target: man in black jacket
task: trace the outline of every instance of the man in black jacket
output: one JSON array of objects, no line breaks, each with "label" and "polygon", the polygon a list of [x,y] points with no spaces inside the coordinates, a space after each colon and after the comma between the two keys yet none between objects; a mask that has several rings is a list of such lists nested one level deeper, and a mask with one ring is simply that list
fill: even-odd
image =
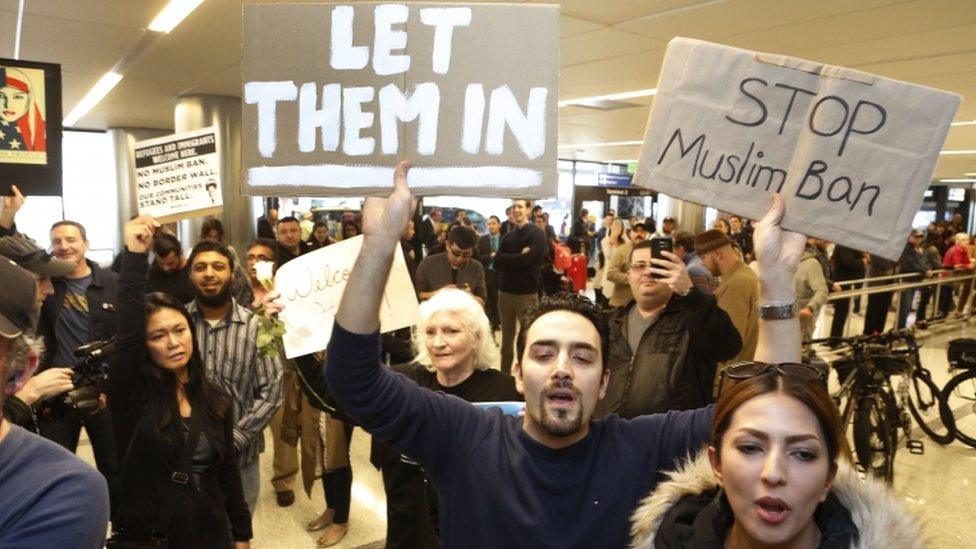
[{"label": "man in black jacket", "polygon": [[476,259],[484,266],[487,297],[485,306],[486,312],[493,330],[499,329],[500,325],[498,309],[498,272],[494,264],[494,256],[499,250],[502,237],[500,219],[492,214],[487,221],[488,233],[479,237],[476,249]]},{"label": "man in black jacket", "polygon": [[[833,266],[835,281],[845,281],[863,279],[865,275],[865,266],[862,252],[837,244],[834,249],[831,259]],[[833,301],[834,312],[830,332],[830,337],[843,337],[844,329],[850,306],[850,299]],[[854,286],[847,289],[858,288]]]},{"label": "man in black jacket", "polygon": [[[897,265],[897,272],[904,274],[909,273],[918,273],[920,277],[900,279],[900,282],[918,282],[929,275],[927,260],[921,248],[923,234],[913,229],[909,235],[904,249]],[[906,328],[907,318],[914,299],[915,287],[901,291],[898,308],[897,329]]]},{"label": "man in black jacket", "polygon": [[499,249],[494,258],[495,267],[499,272],[499,313],[502,329],[501,351],[502,357],[501,370],[505,373],[510,373],[513,360],[515,355],[513,347],[516,331],[517,321],[528,308],[535,306],[538,302],[538,291],[541,265],[545,255],[547,246],[545,232],[528,220],[529,201],[524,199],[515,199],[512,203],[512,216],[515,227],[502,238]]},{"label": "man in black jacket", "polygon": [[[113,272],[102,269],[84,256],[89,247],[85,228],[75,221],[59,221],[52,226],[50,233],[51,245],[55,257],[72,263],[75,267],[65,276],[51,278],[55,293],[44,301],[38,330],[44,337],[46,349],[40,365],[41,370],[53,367],[72,368],[76,365],[75,350],[84,344],[111,339],[116,333],[115,309],[118,292],[118,276]],[[97,467],[107,480],[113,509],[118,495],[119,470],[110,414],[103,393],[97,412],[79,416],[39,418],[39,428],[41,435],[61,445],[72,452],[76,451],[82,424],[91,442]]]},{"label": "man in black jacket", "polygon": [[615,311],[610,321],[610,342],[607,360],[610,376],[605,398],[599,402],[595,414],[600,419],[612,413],[628,419],[641,415],[699,408],[712,402],[713,381],[718,362],[731,359],[741,350],[742,342],[739,333],[726,312],[719,307],[714,297],[705,294],[694,286],[681,259],[669,252],[662,252],[668,261],[657,259],[652,261],[651,241],[642,241],[631,250],[628,278],[635,300]]}]

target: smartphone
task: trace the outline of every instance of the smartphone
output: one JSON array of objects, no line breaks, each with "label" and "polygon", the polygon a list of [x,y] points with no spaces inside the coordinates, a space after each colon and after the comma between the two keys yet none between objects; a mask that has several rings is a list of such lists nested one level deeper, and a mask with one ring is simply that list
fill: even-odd
[{"label": "smartphone", "polygon": [[[671,260],[663,256],[662,252],[665,251],[673,253],[673,240],[669,237],[653,237],[651,240],[652,259],[662,259],[670,261]],[[665,276],[656,274],[652,274],[652,278],[659,279],[665,278]],[[655,269],[659,267],[655,265]]]}]

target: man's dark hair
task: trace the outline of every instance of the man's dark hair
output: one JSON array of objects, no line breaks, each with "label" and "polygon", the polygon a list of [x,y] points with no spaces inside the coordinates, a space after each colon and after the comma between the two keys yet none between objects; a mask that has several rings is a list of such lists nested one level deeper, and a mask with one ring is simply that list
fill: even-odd
[{"label": "man's dark hair", "polygon": [[531,206],[531,202],[529,199],[523,198],[513,198],[513,203],[521,201],[522,202],[523,202],[526,208],[530,208]]},{"label": "man's dark hair", "polygon": [[606,317],[595,303],[581,294],[571,293],[561,293],[544,297],[539,301],[538,305],[527,310],[522,316],[519,323],[520,327],[516,342],[517,357],[519,362],[523,360],[526,344],[527,333],[536,320],[548,313],[556,311],[566,311],[581,315],[593,324],[599,335],[602,367],[605,372],[608,367],[609,337],[609,330]]},{"label": "man's dark hair", "polygon": [[[534,212],[538,210],[542,210],[542,206],[540,205],[535,205],[532,209],[533,213]],[[526,202],[528,203],[527,199]]]},{"label": "man's dark hair", "polygon": [[498,216],[494,215],[490,215],[489,218],[490,219],[494,219],[495,221],[500,223],[500,219]]},{"label": "man's dark hair", "polygon": [[507,207],[506,206],[505,213],[508,214],[511,212],[511,206]]},{"label": "man's dark hair", "polygon": [[474,247],[477,243],[478,235],[472,228],[464,225],[457,225],[452,228],[448,234],[448,240],[457,246],[462,249],[469,249]]},{"label": "man's dark hair", "polygon": [[289,222],[293,222],[297,224],[300,224],[299,220],[293,216],[285,216],[287,217],[280,218],[278,221],[276,226],[279,226],[284,223]]},{"label": "man's dark hair", "polygon": [[270,259],[276,262],[277,260],[277,248],[276,243],[274,240],[267,238],[257,238],[247,245],[246,251],[256,246],[262,246],[268,248],[271,252],[272,256]]},{"label": "man's dark hair", "polygon": [[83,225],[77,222],[69,220],[64,220],[53,223],[49,232],[61,226],[71,226],[77,228],[82,238],[82,240],[87,242],[87,234],[86,230]]},{"label": "man's dark hair", "polygon": [[646,249],[652,248],[652,240],[643,240],[632,247],[628,261],[632,261],[633,255],[637,250]]},{"label": "man's dark hair", "polygon": [[584,208],[580,210],[580,217],[585,217],[589,215],[589,213],[588,209]]},{"label": "man's dark hair", "polygon": [[179,255],[182,255],[182,247],[180,241],[172,234],[165,232],[160,232],[154,237],[153,247],[153,251],[157,257],[165,257],[175,252]]},{"label": "man's dark hair", "polygon": [[196,256],[201,253],[208,252],[216,252],[224,256],[228,261],[230,270],[233,272],[235,268],[234,258],[229,249],[224,243],[207,240],[199,242],[195,245],[190,253],[188,260],[188,264],[191,270]]},{"label": "man's dark hair", "polygon": [[672,236],[675,248],[680,247],[684,249],[686,253],[693,253],[695,250],[694,241],[694,237],[690,232],[684,231],[676,231]]}]

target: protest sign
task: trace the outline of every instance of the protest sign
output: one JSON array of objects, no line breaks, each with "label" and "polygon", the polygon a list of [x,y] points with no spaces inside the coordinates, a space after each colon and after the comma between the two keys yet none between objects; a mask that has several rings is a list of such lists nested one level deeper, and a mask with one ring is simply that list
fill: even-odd
[{"label": "protest sign", "polygon": [[60,65],[0,58],[0,157],[0,195],[12,195],[10,185],[16,185],[23,194],[37,196],[62,196],[62,145],[61,74]]},{"label": "protest sign", "polygon": [[556,188],[559,9],[556,5],[323,4],[264,4],[244,6],[243,43],[243,177],[245,194],[285,196],[346,196],[388,194],[395,164],[403,158],[414,162],[409,181],[414,195],[439,195],[554,197]]},{"label": "protest sign", "polygon": [[[275,287],[281,294],[286,309],[279,315],[287,329],[283,339],[286,356],[291,358],[325,349],[331,337],[335,315],[363,242],[363,236],[357,236],[301,256],[290,261],[278,269],[275,279]],[[380,331],[386,332],[414,325],[419,321],[419,306],[401,248],[397,246],[390,275],[387,282],[380,310]]]},{"label": "protest sign", "polygon": [[783,227],[897,260],[931,177],[961,97],[949,93],[853,70],[794,58],[739,49],[686,38],[676,38],[669,42],[646,132],[634,183],[669,195],[752,218],[761,218],[768,208],[770,193],[781,192],[787,204]]},{"label": "protest sign", "polygon": [[162,223],[220,213],[222,209],[221,178],[216,128],[209,127],[199,130],[166,136],[136,143],[134,147],[136,174],[136,192],[139,214],[150,214]]}]

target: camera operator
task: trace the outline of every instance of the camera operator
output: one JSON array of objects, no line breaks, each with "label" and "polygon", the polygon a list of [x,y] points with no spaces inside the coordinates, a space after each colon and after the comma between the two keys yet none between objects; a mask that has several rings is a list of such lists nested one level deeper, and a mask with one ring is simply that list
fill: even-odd
[{"label": "camera operator", "polygon": [[[9,421],[37,434],[38,430],[34,405],[40,402],[74,389],[71,377],[71,370],[67,368],[50,368],[29,378],[21,389],[8,397],[4,403],[3,414]],[[33,241],[21,236],[0,236],[0,256],[6,257],[31,274],[35,283],[36,306],[38,312],[43,301],[54,292],[50,279],[54,276],[63,276],[72,270],[73,264],[54,258],[39,247]],[[32,320],[32,325],[36,328],[37,314]]]},{"label": "camera operator", "polygon": [[89,465],[57,445],[10,423],[6,417],[6,396],[22,391],[37,361],[41,346],[32,333],[32,324],[37,312],[37,285],[28,272],[6,259],[0,259],[0,313],[0,400],[4,412],[0,417],[0,538],[0,547],[9,548],[60,547],[103,548],[108,520],[108,495],[105,482]]},{"label": "camera operator", "polygon": [[[53,225],[50,232],[51,246],[55,257],[70,263],[73,267],[66,275],[52,278],[54,294],[45,300],[41,310],[39,333],[43,335],[46,346],[40,368],[74,368],[78,361],[74,353],[80,347],[91,342],[109,340],[116,332],[115,308],[118,291],[118,276],[113,272],[103,269],[85,257],[89,247],[85,229],[81,224],[71,221],[59,221]],[[83,424],[91,442],[97,467],[107,480],[113,507],[117,499],[119,481],[118,464],[111,419],[105,395],[99,393],[97,405],[91,413],[43,414],[37,419],[41,435],[59,444],[75,453]]]}]

